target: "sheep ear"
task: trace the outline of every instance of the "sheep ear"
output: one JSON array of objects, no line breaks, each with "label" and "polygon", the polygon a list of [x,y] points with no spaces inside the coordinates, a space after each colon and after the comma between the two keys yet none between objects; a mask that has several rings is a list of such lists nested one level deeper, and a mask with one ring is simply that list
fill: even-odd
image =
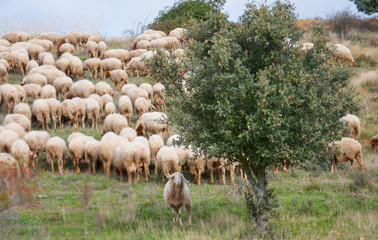
[{"label": "sheep ear", "polygon": [[169,179],[175,176],[174,175],[174,174],[172,174],[170,175],[165,177]]},{"label": "sheep ear", "polygon": [[183,179],[185,183],[189,184],[189,181],[185,178],[183,174],[181,174]]}]

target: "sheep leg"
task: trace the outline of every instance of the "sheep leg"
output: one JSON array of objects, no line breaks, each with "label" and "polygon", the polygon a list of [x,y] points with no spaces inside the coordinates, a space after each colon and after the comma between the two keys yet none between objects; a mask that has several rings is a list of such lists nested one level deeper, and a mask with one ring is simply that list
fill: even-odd
[{"label": "sheep leg", "polygon": [[62,175],[63,171],[63,159],[58,159],[58,165],[59,173],[61,173]]},{"label": "sheep leg", "polygon": [[56,122],[57,123],[56,117],[53,117],[53,120],[54,130],[56,130],[56,124],[57,126]]},{"label": "sheep leg", "polygon": [[54,172],[54,167],[53,160],[50,160],[50,163],[53,174]]},{"label": "sheep leg", "polygon": [[85,129],[85,113],[84,116],[82,118],[82,128]]},{"label": "sheep leg", "polygon": [[226,184],[226,177],[225,179],[226,171],[226,170],[223,166],[222,169],[222,181],[225,186]]},{"label": "sheep leg", "polygon": [[48,120],[46,117],[44,120],[45,122],[47,131],[49,131]]},{"label": "sheep leg", "polygon": [[150,174],[149,173],[149,169],[147,163],[144,163],[144,168],[145,172],[146,182],[148,182],[148,178]]},{"label": "sheep leg", "polygon": [[157,172],[158,170],[156,158],[153,159],[153,160],[155,168],[155,178],[157,176]]},{"label": "sheep leg", "polygon": [[234,173],[235,169],[232,165],[230,171],[230,179],[232,184],[235,185],[234,182]]},{"label": "sheep leg", "polygon": [[136,70],[137,76],[138,79],[139,77],[139,70]]},{"label": "sheep leg", "polygon": [[200,185],[201,185],[201,172],[199,169],[197,176],[197,184]]},{"label": "sheep leg", "polygon": [[210,176],[210,183],[213,184],[214,184],[213,171],[212,167],[210,170],[209,168]]},{"label": "sheep leg", "polygon": [[364,166],[362,162],[361,157],[359,154],[357,157],[356,155],[356,158],[362,170],[364,169]]},{"label": "sheep leg", "polygon": [[133,183],[136,184],[138,182],[139,176],[137,172],[134,172],[133,175]]},{"label": "sheep leg", "polygon": [[180,223],[181,226],[183,226],[181,215],[183,214],[181,214],[183,206],[184,205],[180,205],[178,211],[177,218]]},{"label": "sheep leg", "polygon": [[186,205],[186,209],[188,213],[188,224],[191,224],[192,210],[192,208],[191,203]]},{"label": "sheep leg", "polygon": [[95,165],[96,165],[96,161],[93,160],[92,163],[92,172],[95,176],[96,172]]},{"label": "sheep leg", "polygon": [[174,223],[176,222],[176,214],[177,216],[175,209],[173,205],[170,206],[170,207],[172,211],[173,224]]}]

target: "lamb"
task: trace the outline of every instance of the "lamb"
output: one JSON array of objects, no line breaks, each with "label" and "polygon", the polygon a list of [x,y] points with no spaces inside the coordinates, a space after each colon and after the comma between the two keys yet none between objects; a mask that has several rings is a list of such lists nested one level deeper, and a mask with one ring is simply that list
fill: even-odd
[{"label": "lamb", "polygon": [[378,132],[376,135],[372,137],[370,141],[370,145],[374,154],[376,152],[376,148],[378,144]]},{"label": "lamb", "polygon": [[133,88],[138,88],[135,84],[129,83],[127,84],[126,84],[122,87],[121,92],[122,95],[126,95],[129,90]]},{"label": "lamb", "polygon": [[57,57],[59,57],[64,53],[68,53],[73,54],[74,48],[75,47],[71,44],[69,43],[65,43],[63,44],[58,48],[57,46],[58,51],[57,49]]},{"label": "lamb", "polygon": [[143,131],[145,131],[144,136],[146,136],[147,138],[148,133],[157,134],[159,134],[163,139],[165,131],[170,136],[167,123],[167,117],[164,113],[158,112],[147,112],[149,113],[145,113],[140,117],[135,126],[135,129],[138,135],[143,135]]},{"label": "lamb", "polygon": [[20,166],[26,169],[29,166],[30,162],[30,149],[27,143],[22,139],[17,139],[19,140],[14,141],[11,148],[11,155],[16,159]]},{"label": "lamb", "polygon": [[105,106],[105,117],[111,114],[115,114],[116,112],[116,107],[114,103],[112,102],[108,102]]},{"label": "lamb", "polygon": [[6,105],[7,109],[7,110],[8,115],[11,111],[12,106],[13,106],[17,104],[19,99],[18,92],[17,88],[10,84],[4,84],[0,86],[0,90],[2,102],[3,105]]},{"label": "lamb", "polygon": [[181,214],[182,208],[186,208],[189,216],[188,223],[191,224],[191,217],[192,207],[189,188],[188,185],[189,181],[185,179],[184,175],[180,172],[176,172],[166,177],[170,180],[166,184],[164,190],[164,200],[169,206],[172,210],[173,216],[173,222],[180,222],[180,225],[182,225]]},{"label": "lamb", "polygon": [[112,97],[113,93],[114,95],[112,87],[110,87],[110,85],[105,82],[99,81],[101,82],[98,82],[95,86],[95,93],[99,95],[100,96],[107,94],[111,95]]},{"label": "lamb", "polygon": [[123,83],[127,84],[128,82],[128,75],[124,70],[120,69],[116,70],[114,70],[110,72],[108,70],[106,73],[106,77],[110,77],[110,78],[114,84],[115,88],[118,90],[120,90],[122,86]]},{"label": "lamb", "polygon": [[96,163],[99,159],[99,154],[100,142],[96,140],[89,140],[91,141],[87,141],[85,145],[85,161],[88,165],[88,171],[91,172],[91,167],[92,169],[92,173],[95,174],[96,174]]},{"label": "lamb", "polygon": [[[155,176],[157,176],[157,160],[156,156],[158,151],[164,146],[164,141],[162,137],[156,134],[153,134],[149,139],[149,144],[151,156],[150,157],[154,163],[155,169]],[[122,132],[121,133],[122,135]]]},{"label": "lamb", "polygon": [[25,130],[27,133],[31,128],[31,123],[30,121],[25,115],[21,114],[9,114],[4,118],[3,125],[9,124],[7,123],[15,122],[21,125]]},{"label": "lamb", "polygon": [[332,174],[334,172],[334,168],[332,167],[335,167],[335,171],[337,172],[337,167],[338,161],[342,162],[350,160],[351,164],[351,169],[354,169],[355,159],[360,163],[361,169],[365,169],[364,168],[361,158],[362,158],[362,154],[361,145],[359,142],[352,138],[343,138],[339,141],[335,141],[328,145],[331,147],[335,146],[336,148],[336,152],[335,152],[331,161],[331,170]]},{"label": "lamb", "polygon": [[123,64],[122,63],[119,59],[115,58],[105,58],[107,59],[103,59],[101,62],[103,69],[103,71],[110,71],[118,69],[122,69],[123,68]]},{"label": "lamb", "polygon": [[117,134],[120,134],[121,130],[126,127],[128,126],[128,122],[126,118],[120,114],[117,113],[113,114],[107,115],[104,121],[104,127],[102,133],[103,134],[112,131]]},{"label": "lamb", "polygon": [[345,46],[341,44],[335,44],[335,57],[336,61],[341,60],[347,60],[352,67],[354,67],[355,63],[351,52],[350,49]]},{"label": "lamb", "polygon": [[72,92],[73,97],[87,98],[92,94],[95,92],[95,88],[92,82],[89,81],[85,79],[84,80],[80,80],[76,82],[72,85],[71,94]]},{"label": "lamb", "polygon": [[55,98],[56,100],[56,90],[53,85],[48,84],[42,87],[41,97],[42,99],[51,98]]},{"label": "lamb", "polygon": [[136,99],[135,103],[135,107],[137,115],[137,116],[142,115],[145,113],[154,109],[156,109],[149,100],[146,99],[142,97],[140,97]]},{"label": "lamb", "polygon": [[17,134],[19,138],[23,138],[26,133],[25,129],[19,124],[15,122],[10,122],[12,123],[9,123],[3,126],[5,131],[5,129],[11,130]]},{"label": "lamb", "polygon": [[129,90],[128,90],[126,94],[130,99],[133,105],[135,105],[135,102],[137,98],[141,97],[147,99],[148,99],[148,95],[147,91],[141,88],[133,88]]},{"label": "lamb", "polygon": [[77,56],[73,56],[69,58],[70,62],[69,71],[70,69],[70,76],[75,82],[77,75],[81,81],[81,79],[84,73],[83,64],[81,60]]},{"label": "lamb", "polygon": [[115,150],[116,152],[117,147],[128,141],[126,138],[119,136],[112,132],[107,132],[102,138],[100,142],[99,155],[100,159],[103,164],[104,171],[106,176],[109,177],[110,175],[110,167],[114,158]]},{"label": "lamb", "polygon": [[164,181],[164,176],[168,176],[171,174],[169,173],[177,172],[178,170],[179,164],[179,160],[176,152],[173,147],[162,146],[160,149],[157,153],[157,167],[159,171],[163,173],[163,183]]},{"label": "lamb", "polygon": [[131,117],[133,113],[133,106],[131,101],[129,97],[127,96],[121,96],[118,101],[118,107],[120,114],[121,114],[126,118],[127,118],[129,123],[131,123]]},{"label": "lamb", "polygon": [[100,107],[96,100],[95,100],[91,98],[88,98],[84,99],[86,115],[87,118],[91,120],[92,124],[91,130],[95,129],[94,128],[98,129],[98,120],[100,117]]},{"label": "lamb", "polygon": [[19,137],[17,133],[12,130],[8,129],[6,129],[0,133],[0,152],[4,152],[11,153],[11,149],[12,145]]},{"label": "lamb", "polygon": [[42,87],[46,85],[47,83],[47,79],[44,75],[37,73],[29,75],[26,79],[25,77],[21,83],[21,85],[30,84],[37,84]]},{"label": "lamb", "polygon": [[97,58],[98,56],[98,44],[96,42],[92,41],[88,41],[86,45],[86,49],[91,58]]},{"label": "lamb", "polygon": [[61,104],[57,99],[53,98],[48,98],[44,100],[48,103],[50,115],[50,117],[53,121],[53,127],[56,131],[57,119],[58,121],[61,129],[62,127],[61,117],[62,115]]},{"label": "lamb", "polygon": [[83,128],[85,129],[85,123],[86,111],[85,104],[83,100],[84,99],[78,98],[80,97],[76,97],[71,100],[75,102],[77,109],[77,115],[78,119],[81,119],[82,127]]},{"label": "lamb", "polygon": [[78,123],[77,119],[78,115],[78,109],[76,103],[72,100],[66,99],[68,100],[64,100],[61,104],[62,114],[62,125],[64,125],[64,121],[67,120],[71,121],[73,123],[73,127],[76,128],[78,127]]},{"label": "lamb", "polygon": [[42,87],[36,84],[27,84],[21,87],[25,90],[26,95],[34,98],[35,99],[39,99],[41,98],[42,88]]},{"label": "lamb", "polygon": [[133,128],[129,127],[125,127],[127,128],[122,129],[119,135],[124,137],[130,141],[132,141],[137,137],[137,133],[136,132]]},{"label": "lamb", "polygon": [[63,159],[68,157],[67,156],[67,146],[65,141],[61,138],[57,136],[56,136],[49,139],[46,144],[46,157],[47,161],[51,166],[52,172],[54,172],[54,165],[53,160],[57,158],[58,169],[61,174],[63,173]]},{"label": "lamb", "polygon": [[42,128],[44,131],[45,129],[45,124],[48,131],[49,131],[48,123],[50,120],[50,115],[49,106],[46,100],[42,99],[38,99],[33,102],[32,109],[33,116],[37,119],[37,121],[41,122]]},{"label": "lamb", "polygon": [[352,138],[358,139],[360,132],[360,121],[358,117],[354,115],[350,114],[347,114],[347,115],[341,118],[340,121],[346,121],[348,126],[349,132],[349,136]]},{"label": "lamb", "polygon": [[87,142],[94,139],[93,137],[85,136],[78,136],[72,140],[68,146],[69,152],[74,164],[74,170],[78,173],[80,172],[80,168],[79,164],[84,162],[85,160],[85,146]]},{"label": "lamb", "polygon": [[[116,58],[122,62],[122,69],[125,65],[127,61],[128,62],[130,59],[130,55],[129,51],[128,51],[124,49],[111,49],[104,51],[104,52],[100,57],[100,59]],[[114,70],[113,68],[112,70]]]},{"label": "lamb", "polygon": [[55,80],[53,84],[53,85],[56,90],[57,95],[58,93],[59,99],[60,101],[62,97],[63,95],[63,98],[66,98],[68,93],[70,93],[72,88],[73,82],[71,78],[69,77],[60,77],[56,79]]},{"label": "lamb", "polygon": [[148,98],[150,101],[153,97],[153,88],[151,84],[147,83],[143,83],[138,87],[145,90],[148,94]]},{"label": "lamb", "polygon": [[30,148],[32,158],[31,159],[31,167],[34,168],[38,162],[38,154],[44,151],[45,151],[46,146],[47,142],[50,138],[50,136],[48,132],[44,131],[31,131],[24,136],[24,139],[29,146]]},{"label": "lamb", "polygon": [[1,63],[0,64],[0,84],[2,84],[2,82],[7,83],[8,79],[8,71],[5,65]]},{"label": "lamb", "polygon": [[26,67],[26,74],[28,74],[31,70],[31,69],[35,68],[39,66],[37,62],[34,60],[30,60],[32,61],[29,61]]},{"label": "lamb", "polygon": [[98,56],[100,56],[107,50],[107,46],[105,42],[104,41],[100,41],[98,44]]},{"label": "lamb", "polygon": [[137,144],[127,142],[118,146],[116,149],[114,156],[113,164],[120,174],[121,181],[123,181],[123,170],[126,170],[128,175],[128,184],[132,184],[132,176],[134,173],[134,180],[133,182],[136,183],[137,181],[137,169],[139,166],[138,149],[136,145]]},{"label": "lamb", "polygon": [[101,74],[101,78],[103,78],[103,74],[102,61],[98,58],[90,58],[86,60],[85,60],[83,64],[84,68],[84,71],[88,71],[89,73],[90,78],[93,79],[93,77],[96,79],[99,73]]},{"label": "lamb", "polygon": [[19,103],[16,105],[15,106],[13,110],[13,113],[18,114],[22,114],[26,116],[30,121],[31,119],[31,110],[28,104],[24,103]]},{"label": "lamb", "polygon": [[157,83],[153,85],[153,95],[154,103],[157,104],[158,110],[159,111],[165,111],[165,100],[164,102],[165,96],[165,89],[164,85],[160,83]]},{"label": "lamb", "polygon": [[[139,78],[139,71],[146,71],[147,69],[144,63],[141,58],[142,57],[135,57],[130,60],[126,67],[126,71],[129,75],[130,70],[134,70],[137,74],[137,78]],[[149,76],[149,74],[148,74],[146,78],[150,77]],[[131,73],[130,77],[132,75]]]}]

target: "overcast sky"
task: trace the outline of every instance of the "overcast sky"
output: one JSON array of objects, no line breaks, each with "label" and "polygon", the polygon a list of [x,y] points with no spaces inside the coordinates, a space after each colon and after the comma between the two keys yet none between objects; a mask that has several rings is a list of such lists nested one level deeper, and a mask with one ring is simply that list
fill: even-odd
[{"label": "overcast sky", "polygon": [[[75,30],[92,32],[97,31],[106,37],[121,36],[124,29],[137,29],[138,23],[147,24],[151,22],[157,15],[160,10],[167,6],[172,6],[175,0],[62,0],[0,0],[0,34],[10,31],[21,30],[30,33],[38,33],[46,31],[53,31],[63,33]],[[358,13],[354,4],[348,0],[290,0],[295,4],[297,13],[300,19],[304,19],[318,17],[327,17],[330,13],[348,8],[353,12]],[[224,11],[228,13],[230,20],[237,21],[239,16],[243,13],[244,5],[249,0],[227,0]],[[256,2],[264,2],[264,0],[257,0]],[[268,4],[274,0],[267,0]]]}]

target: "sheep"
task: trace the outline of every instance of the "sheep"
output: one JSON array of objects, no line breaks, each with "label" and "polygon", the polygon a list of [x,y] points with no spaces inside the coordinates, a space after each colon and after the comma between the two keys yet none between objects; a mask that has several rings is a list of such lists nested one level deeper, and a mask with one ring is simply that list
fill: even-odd
[{"label": "sheep", "polygon": [[146,136],[147,137],[149,133],[155,134],[159,134],[160,136],[164,138],[164,134],[166,131],[169,136],[170,136],[167,123],[167,117],[164,113],[158,112],[147,112],[149,113],[144,113],[139,119],[136,124],[134,129],[135,129],[138,135],[138,136],[143,135],[144,130],[144,136]]},{"label": "sheep", "polygon": [[81,79],[84,73],[83,64],[81,60],[77,56],[73,56],[69,58],[70,62],[69,71],[70,69],[70,76],[75,82],[77,75],[81,81]]},{"label": "sheep", "polygon": [[11,148],[11,154],[17,161],[21,167],[26,169],[29,166],[30,162],[30,149],[27,143],[22,139],[17,139],[19,140],[14,141]]},{"label": "sheep", "polygon": [[51,32],[47,33],[43,33],[38,36],[37,39],[41,39],[50,40],[55,46],[63,37],[63,35],[59,33]]},{"label": "sheep", "polygon": [[[183,146],[177,144],[176,141],[179,141],[180,137],[180,136],[176,134],[177,135],[172,135],[167,141],[167,146],[173,146],[179,158],[179,170],[181,171],[183,166],[185,166],[188,160],[192,158],[192,152],[190,147],[187,148]],[[193,172],[192,174],[194,174]]]},{"label": "sheep", "polygon": [[88,98],[84,99],[86,115],[87,118],[91,120],[92,124],[91,130],[95,129],[94,128],[98,129],[98,120],[100,117],[100,107],[96,100],[95,100],[91,98]]},{"label": "sheep", "polygon": [[92,94],[87,98],[91,98],[95,100],[98,104],[100,109],[99,108],[99,112],[101,118],[102,114],[104,106],[103,102],[101,98],[98,94]]},{"label": "sheep", "polygon": [[[50,55],[52,56],[53,55],[49,52],[41,52],[38,56],[38,64],[41,65],[50,65],[52,64],[43,64],[43,59],[44,61],[45,56]],[[54,65],[55,63],[54,61],[54,64],[51,65]]]},{"label": "sheep", "polygon": [[57,45],[57,49],[61,49],[59,48],[65,43],[69,43],[76,47],[77,46],[82,44],[82,40],[83,36],[82,33],[76,32],[72,32],[65,34],[62,38]]},{"label": "sheep", "polygon": [[17,89],[18,93],[18,101],[16,102],[20,103],[24,102],[25,104],[27,101],[27,96],[25,91],[21,85],[16,84],[12,85]]},{"label": "sheep", "polygon": [[11,43],[5,39],[0,39],[0,46],[9,47],[11,46]]},{"label": "sheep", "polygon": [[86,111],[85,103],[84,103],[83,99],[79,98],[80,97],[76,97],[72,99],[75,103],[77,107],[77,115],[78,119],[81,119],[82,127],[83,128],[85,129],[85,125]]},{"label": "sheep", "polygon": [[149,100],[146,99],[142,97],[140,97],[136,99],[135,103],[135,107],[137,115],[137,116],[142,115],[145,113],[154,109],[156,109]]},{"label": "sheep", "polygon": [[128,175],[128,183],[132,185],[132,176],[134,173],[134,183],[138,182],[137,181],[137,169],[139,166],[138,149],[135,143],[126,142],[118,146],[116,149],[114,156],[113,164],[115,168],[115,170],[117,169],[120,174],[120,180],[123,181],[123,170],[126,170]]},{"label": "sheep", "polygon": [[53,84],[53,85],[56,90],[57,95],[58,93],[59,99],[60,101],[62,97],[65,98],[66,98],[68,93],[70,93],[72,88],[73,82],[71,78],[69,77],[60,77],[56,79],[55,80]]},{"label": "sheep", "polygon": [[88,71],[90,78],[93,79],[93,77],[97,79],[99,72],[102,79],[103,78],[103,74],[102,61],[98,58],[90,58],[86,60],[85,60],[83,64],[84,68],[84,71]]},{"label": "sheep", "polygon": [[30,96],[36,99],[40,99],[41,98],[42,88],[42,87],[37,84],[27,84],[21,87],[24,89],[27,96]]},{"label": "sheep", "polygon": [[133,106],[131,101],[129,97],[127,96],[121,96],[118,101],[118,107],[120,114],[121,114],[126,118],[127,118],[129,123],[131,123],[131,117],[133,114]]},{"label": "sheep", "polygon": [[89,41],[93,41],[97,43],[98,43],[102,41],[102,37],[100,33],[97,32],[96,31],[93,35],[88,38],[88,43]]},{"label": "sheep", "polygon": [[187,223],[191,224],[191,219],[192,207],[189,188],[188,185],[189,181],[185,179],[184,175],[180,172],[176,172],[166,177],[170,180],[166,184],[164,190],[164,200],[172,210],[173,216],[173,222],[180,222],[180,225],[182,225],[181,212],[183,207],[185,207],[188,213],[189,218]]},{"label": "sheep", "polygon": [[58,48],[57,46],[57,50],[58,49],[56,53],[57,55],[57,57],[59,57],[64,53],[69,53],[73,54],[74,48],[75,47],[71,44],[69,43],[65,43],[63,44]]},{"label": "sheep", "polygon": [[165,96],[165,89],[164,85],[160,83],[157,83],[153,85],[153,95],[154,103],[157,105],[158,111],[165,111],[165,100],[164,102]]},{"label": "sheep", "polygon": [[122,87],[121,92],[122,95],[126,95],[129,90],[133,88],[138,88],[135,84],[129,83],[127,84],[126,84]]},{"label": "sheep", "polygon": [[155,49],[156,48],[165,48],[163,49],[167,48],[168,43],[165,39],[159,38],[160,39],[155,39],[151,41],[151,48]]},{"label": "sheep", "polygon": [[26,74],[28,74],[31,70],[31,69],[35,68],[39,66],[37,62],[34,60],[30,60],[32,61],[29,61],[26,67]]},{"label": "sheep", "polygon": [[54,58],[50,52],[49,54],[45,55],[47,56],[44,56],[42,63],[42,65],[50,65],[55,66],[55,62]]},{"label": "sheep", "polygon": [[[154,163],[155,169],[155,176],[157,176],[157,160],[156,156],[158,151],[164,146],[164,141],[162,137],[156,134],[153,134],[149,139],[149,144],[151,156],[150,157]],[[121,133],[122,135],[122,132]]]},{"label": "sheep", "polygon": [[[12,179],[13,177],[17,177],[19,178],[21,177],[21,173],[20,168],[18,163],[14,157],[7,153],[0,153],[0,172],[4,173],[3,178]],[[11,185],[10,186],[11,182],[9,181],[4,181],[4,187],[8,189],[10,189]]]},{"label": "sheep", "polygon": [[0,58],[0,63],[6,67],[7,71],[11,70],[10,69],[10,66],[7,60]]},{"label": "sheep", "polygon": [[169,173],[177,172],[179,167],[179,160],[176,152],[173,147],[162,146],[160,149],[157,153],[157,167],[159,171],[163,173],[163,183],[164,181],[164,176],[168,176],[171,174]]},{"label": "sheep", "polygon": [[45,39],[40,39],[34,38],[36,39],[33,39],[27,42],[29,42],[30,43],[39,45],[43,47],[45,52],[51,52],[53,48],[53,42],[49,40]]},{"label": "sheep", "polygon": [[67,139],[67,146],[69,146],[70,142],[75,138],[81,136],[85,136],[83,133],[79,132],[74,132],[70,134]]},{"label": "sheep", "polygon": [[68,158],[67,157],[67,146],[65,140],[57,136],[56,136],[49,139],[46,144],[46,158],[47,162],[51,165],[52,172],[54,173],[54,164],[53,160],[57,158],[58,169],[60,174],[63,174],[63,160]]},{"label": "sheep", "polygon": [[42,128],[44,131],[45,129],[45,125],[46,123],[46,128],[49,132],[48,122],[50,121],[50,115],[49,106],[46,100],[42,99],[38,99],[33,102],[32,108],[32,112],[33,116],[37,119],[37,121],[41,122]]},{"label": "sheep", "polygon": [[112,102],[108,102],[105,106],[105,110],[104,108],[105,113],[105,117],[111,114],[117,113],[116,112],[116,107],[114,103]]},{"label": "sheep", "polygon": [[47,142],[50,138],[50,136],[48,132],[44,131],[32,131],[28,133],[23,138],[28,145],[29,145],[32,158],[31,159],[31,167],[34,168],[38,162],[38,154],[44,151],[45,151],[46,146]]},{"label": "sheep", "polygon": [[361,145],[359,142],[352,138],[343,138],[339,141],[335,141],[330,144],[329,143],[329,147],[333,147],[334,146],[337,148],[335,154],[334,152],[333,157],[331,161],[331,173],[333,173],[335,168],[336,173],[337,171],[337,167],[338,161],[342,162],[350,160],[351,164],[351,169],[354,169],[355,159],[360,163],[361,169],[364,169],[364,166],[362,162],[362,154]]},{"label": "sheep", "polygon": [[104,110],[106,105],[106,104],[110,102],[113,102],[113,100],[112,96],[108,95],[110,94],[106,94],[102,96],[101,97],[101,101],[102,99]]},{"label": "sheep", "polygon": [[15,132],[14,131],[9,129],[4,129],[0,134],[0,152],[4,152],[11,153],[11,148],[13,143],[18,139],[19,139],[19,135]]},{"label": "sheep", "polygon": [[[105,59],[114,58],[120,60],[122,64],[122,67],[118,68],[115,69],[118,69],[123,68],[125,65],[130,59],[130,55],[129,51],[128,51],[124,49],[111,49],[104,51],[104,52],[100,57],[100,59]],[[113,68],[112,70],[114,70]]]},{"label": "sheep", "polygon": [[360,121],[358,117],[354,115],[350,114],[347,114],[347,115],[341,118],[340,121],[344,121],[347,123],[349,131],[349,136],[352,138],[358,139],[360,132]]},{"label": "sheep", "polygon": [[61,129],[62,127],[61,119],[62,113],[61,104],[57,99],[53,98],[48,98],[44,100],[48,103],[49,107],[50,117],[53,121],[53,127],[56,131],[57,119],[58,121]]},{"label": "sheep", "polygon": [[95,86],[95,93],[99,95],[100,96],[107,94],[111,95],[112,97],[113,93],[113,89],[112,88],[108,83],[100,81],[101,82],[98,82]]},{"label": "sheep", "polygon": [[17,134],[19,138],[23,138],[26,133],[25,129],[19,124],[15,122],[10,122],[12,123],[9,123],[5,125],[3,125],[5,131],[5,129],[11,130]]},{"label": "sheep", "polygon": [[[135,57],[130,60],[126,67],[126,71],[129,75],[130,70],[134,70],[137,74],[137,78],[139,78],[139,71],[146,71],[147,69],[141,57]],[[149,74],[148,74],[146,78],[150,77],[149,76]]]},{"label": "sheep", "polygon": [[374,154],[376,152],[376,148],[378,144],[378,132],[376,135],[372,137],[370,141],[370,145]]},{"label": "sheep", "polygon": [[313,48],[314,44],[312,43],[303,43],[301,49],[301,50],[306,52],[307,51]]},{"label": "sheep", "polygon": [[128,126],[128,122],[126,118],[120,114],[117,113],[113,114],[107,115],[104,121],[104,127],[102,133],[103,134],[112,131],[117,134],[120,134],[121,130],[126,127]]},{"label": "sheep", "polygon": [[130,52],[130,59],[137,57],[139,57],[143,54],[149,51],[145,49],[137,49]]},{"label": "sheep", "polygon": [[88,165],[88,172],[91,172],[91,167],[92,169],[92,173],[95,174],[96,174],[96,163],[99,159],[99,154],[100,142],[96,140],[89,140],[91,141],[87,141],[84,148],[85,152],[85,161]]},{"label": "sheep", "polygon": [[122,63],[119,59],[115,58],[105,58],[107,59],[103,59],[101,62],[103,69],[103,71],[110,71],[118,69],[122,69],[123,68],[123,64]]},{"label": "sheep", "polygon": [[85,146],[87,142],[95,139],[92,137],[87,136],[83,135],[85,136],[79,136],[73,139],[68,146],[68,149],[70,153],[70,155],[73,161],[74,167],[75,172],[79,173],[80,172],[80,168],[79,164],[84,162],[85,160]]},{"label": "sheep", "polygon": [[123,83],[127,84],[128,82],[128,75],[124,70],[120,69],[111,71],[108,71],[106,73],[106,77],[110,77],[110,78],[114,84],[115,88],[118,90],[120,90],[122,86],[122,82]]},{"label": "sheep", "polygon": [[70,57],[63,57],[63,56],[58,60],[56,62],[56,68],[65,73],[65,75],[69,75],[70,73]]},{"label": "sheep", "polygon": [[98,44],[96,42],[92,41],[88,41],[86,45],[86,49],[91,58],[97,58],[98,56]]},{"label": "sheep", "polygon": [[142,40],[138,42],[136,47],[138,48],[136,49],[144,49],[149,50],[151,47],[151,43],[148,41],[146,40]]},{"label": "sheep", "polygon": [[103,164],[103,168],[106,176],[109,177],[110,175],[110,167],[112,163],[114,157],[115,151],[117,147],[124,143],[128,142],[129,141],[125,138],[120,136],[118,136],[113,132],[109,132],[104,135],[103,136],[100,142],[99,153],[99,157],[101,161]]},{"label": "sheep", "polygon": [[354,67],[355,63],[351,52],[350,49],[345,46],[341,44],[335,44],[335,57],[336,61],[341,60],[347,60],[352,67]]},{"label": "sheep", "polygon": [[55,98],[56,100],[56,90],[53,85],[48,84],[42,87],[41,97],[42,99],[51,98]]},{"label": "sheep", "polygon": [[148,95],[147,91],[141,88],[133,88],[129,90],[128,90],[126,94],[130,99],[133,105],[135,105],[135,102],[137,98],[141,97],[147,99],[148,99]]},{"label": "sheep", "polygon": [[138,48],[137,46],[138,42],[143,41],[141,40],[149,41],[153,40],[151,36],[151,35],[153,32],[150,34],[142,34],[137,36],[134,41],[132,46],[132,50],[134,50]]},{"label": "sheep", "polygon": [[47,79],[44,75],[37,73],[29,75],[26,79],[25,77],[21,83],[21,85],[30,84],[37,84],[42,87],[46,85],[47,83]]},{"label": "sheep", "polygon": [[0,64],[0,84],[2,84],[2,82],[7,83],[8,79],[8,71],[5,65],[1,63]]},{"label": "sheep", "polygon": [[87,98],[92,94],[95,92],[95,88],[92,82],[89,81],[85,79],[84,80],[80,80],[76,82],[72,85],[71,94],[72,92],[73,97]]},{"label": "sheep", "polygon": [[17,88],[10,84],[4,84],[0,86],[0,90],[2,102],[3,105],[6,105],[8,115],[11,111],[12,106],[13,106],[17,104],[19,99],[18,92]]},{"label": "sheep", "polygon": [[66,99],[68,100],[64,100],[61,104],[62,114],[62,125],[64,125],[64,121],[67,120],[71,121],[73,123],[73,127],[76,128],[78,127],[78,123],[77,119],[78,115],[78,108],[75,102],[72,100]]},{"label": "sheep", "polygon": [[176,30],[172,30],[169,34],[170,37],[174,37],[181,42],[182,41],[182,37],[180,33],[181,32],[179,32]]},{"label": "sheep", "polygon": [[98,44],[98,56],[100,56],[106,51],[107,47],[106,43],[102,41],[101,40]]},{"label": "sheep", "polygon": [[137,135],[136,131],[132,128],[131,127],[127,127],[123,129],[122,129],[119,135],[124,137],[128,139],[129,141],[133,141],[137,136]]},{"label": "sheep", "polygon": [[15,114],[22,114],[26,116],[30,121],[31,119],[31,110],[28,104],[24,103],[19,103],[14,107],[13,112]]},{"label": "sheep", "polygon": [[153,88],[151,84],[147,83],[143,83],[138,87],[145,90],[148,94],[148,98],[150,101],[153,97]]},{"label": "sheep", "polygon": [[181,58],[185,57],[185,51],[182,49],[178,49],[176,50],[172,53],[174,57],[175,56],[177,58]]},{"label": "sheep", "polygon": [[35,73],[39,73],[45,76],[48,84],[53,85],[53,84],[55,80],[56,79],[60,77],[66,76],[66,74],[55,67],[50,65],[44,65],[32,69],[26,77],[27,79],[28,77],[28,76]]},{"label": "sheep", "polygon": [[29,56],[25,53],[19,50],[17,51],[12,51],[11,53],[13,57],[13,64],[14,68],[16,68],[21,72],[22,76],[25,76],[26,71],[26,67],[29,61]]},{"label": "sheep", "polygon": [[45,50],[42,46],[35,44],[30,44],[32,43],[28,44],[27,44],[25,48],[27,50],[29,58],[32,60],[34,60],[38,59],[39,54],[45,51]]},{"label": "sheep", "polygon": [[177,48],[179,44],[179,40],[177,40],[177,38],[169,36],[167,37],[162,38],[167,41],[167,47],[168,49],[172,49],[173,51],[177,49],[175,48]]},{"label": "sheep", "polygon": [[197,157],[199,158],[188,158],[187,163],[190,173],[195,175],[195,179],[197,183],[197,185],[200,185],[201,183],[201,174],[205,171],[206,163],[206,159],[202,156]]},{"label": "sheep", "polygon": [[15,122],[21,125],[25,130],[27,133],[31,128],[31,124],[30,120],[24,115],[22,114],[9,114],[5,116],[3,123],[3,125],[5,125],[12,122]]},{"label": "sheep", "polygon": [[[210,157],[212,158],[208,158],[207,161],[206,166],[210,174],[210,183],[213,184],[214,184],[213,170],[214,168],[217,170],[220,182],[223,182],[224,185],[226,185],[225,174],[225,168],[223,164],[220,163],[225,159],[221,159],[214,157]],[[224,175],[223,172],[220,171],[224,171]]]},{"label": "sheep", "polygon": [[140,137],[138,137],[133,140],[134,145],[137,147],[138,151],[137,157],[139,161],[138,161],[140,164],[140,174],[141,172],[142,167],[144,167],[146,182],[148,182],[148,178],[150,174],[149,172],[150,158],[150,154],[151,156],[149,145],[147,139],[144,138],[145,141],[138,139],[138,138],[142,138]]}]

